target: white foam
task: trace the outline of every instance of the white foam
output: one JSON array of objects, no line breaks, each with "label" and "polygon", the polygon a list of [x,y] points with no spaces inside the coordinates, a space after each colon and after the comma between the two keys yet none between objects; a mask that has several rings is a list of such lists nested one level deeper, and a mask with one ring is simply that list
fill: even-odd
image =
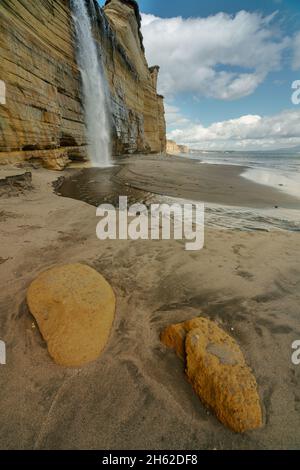
[{"label": "white foam", "polygon": [[275,188],[280,191],[296,197],[300,199],[300,176],[299,172],[292,173],[288,172],[280,172],[279,170],[265,169],[256,169],[252,168],[247,170],[241,175],[245,178],[253,182],[267,186]]}]

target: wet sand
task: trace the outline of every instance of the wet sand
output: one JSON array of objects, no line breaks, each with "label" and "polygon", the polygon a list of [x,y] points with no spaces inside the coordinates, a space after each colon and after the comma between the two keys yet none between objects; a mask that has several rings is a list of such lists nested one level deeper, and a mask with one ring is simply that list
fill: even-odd
[{"label": "wet sand", "polygon": [[300,210],[300,199],[275,189],[249,181],[241,176],[246,168],[241,166],[201,164],[197,161],[191,159],[173,156],[169,157],[151,156],[133,156],[120,158],[114,167],[103,170],[92,168],[73,168],[66,170],[65,175],[56,186],[58,193],[63,196],[85,201],[96,206],[105,201],[117,202],[119,195],[127,195],[130,200],[147,199],[149,195],[157,194],[158,195],[222,205],[263,209],[272,209],[276,208]]},{"label": "wet sand", "polygon": [[246,168],[241,166],[201,164],[198,161],[180,157],[158,158],[154,155],[141,158],[137,157],[129,159],[115,175],[114,180],[117,184],[125,183],[135,188],[148,192],[192,200],[227,205],[260,208],[271,208],[275,206],[292,209],[300,209],[300,200],[294,197],[269,187],[246,180],[240,175],[245,172]]},{"label": "wet sand", "polygon": [[[7,364],[0,367],[0,449],[249,449],[300,448],[300,368],[291,363],[291,343],[300,338],[300,302],[300,238],[298,233],[274,231],[270,233],[206,230],[205,248],[198,252],[186,252],[182,241],[98,241],[95,232],[97,220],[94,207],[84,202],[53,194],[52,184],[59,174],[40,169],[32,171],[34,189],[18,195],[0,199],[0,285],[0,338],[7,343]],[[84,262],[102,273],[114,288],[118,299],[115,323],[106,350],[97,361],[81,369],[65,369],[53,363],[25,302],[26,289],[38,273],[58,263]],[[238,436],[226,429],[204,408],[185,379],[183,363],[160,343],[159,334],[166,325],[188,319],[201,314],[216,321],[237,340],[257,378],[264,414],[264,429]],[[194,192],[198,182],[198,165],[184,162],[178,165],[190,165],[191,187],[185,188],[183,169],[176,170],[176,180],[160,170],[155,173],[149,167],[155,157],[148,157],[139,163],[135,156],[129,166],[122,160],[121,169],[115,168],[113,183],[102,192],[115,195],[127,176],[138,181],[138,188],[147,191],[155,189],[165,192],[174,191],[180,197],[198,198]],[[296,204],[295,200],[283,196],[261,187],[260,197],[247,193],[256,204]],[[229,204],[234,200],[240,205],[246,196],[235,192],[233,197],[226,178],[226,188],[215,187],[217,200],[223,194],[227,194]],[[207,186],[218,180],[220,187],[222,179],[215,172]],[[76,176],[77,170],[66,170],[62,176]],[[233,169],[232,184],[238,184],[239,177]],[[175,176],[165,162],[160,164]]]}]

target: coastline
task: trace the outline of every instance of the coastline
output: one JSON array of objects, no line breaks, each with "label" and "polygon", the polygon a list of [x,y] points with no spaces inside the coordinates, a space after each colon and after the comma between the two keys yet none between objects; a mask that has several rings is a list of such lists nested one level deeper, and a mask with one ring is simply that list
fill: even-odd
[{"label": "coastline", "polygon": [[262,185],[267,186],[278,189],[282,192],[286,193],[294,197],[300,198],[300,177],[299,173],[289,174],[283,174],[278,172],[278,170],[273,171],[269,169],[257,169],[251,168],[241,175],[246,179]]},{"label": "coastline", "polygon": [[[84,202],[55,195],[52,185],[59,175],[42,169],[32,170],[33,189],[5,199],[5,210],[1,211],[0,259],[1,307],[1,334],[7,345],[8,363],[1,371],[1,389],[3,394],[0,406],[2,425],[0,449],[39,449],[96,448],[125,449],[253,449],[298,448],[300,440],[299,386],[300,372],[291,362],[291,343],[300,337],[299,314],[299,263],[294,253],[300,251],[300,242],[298,233],[273,231],[269,233],[206,229],[205,247],[201,252],[185,252],[183,241],[98,241],[95,234],[97,221],[95,208]],[[52,266],[72,262],[81,262],[92,266],[106,277],[117,294],[118,304],[113,331],[105,351],[97,361],[82,369],[66,369],[53,364],[33,319],[26,306],[25,296],[28,285],[42,271]],[[226,429],[205,409],[184,378],[184,367],[175,355],[160,343],[159,336],[164,326],[198,316],[203,315],[216,321],[237,340],[256,376],[263,405],[264,429],[238,436]],[[141,170],[134,157],[130,169],[121,164],[121,177],[116,177],[118,185],[127,174],[132,177]],[[143,188],[159,188],[152,172],[148,182],[145,174],[141,184]],[[78,170],[65,170],[61,176],[75,175]],[[154,156],[142,160],[153,164]],[[273,205],[273,194],[266,199]],[[199,184],[194,175],[193,188]],[[214,173],[213,181],[220,181]]]},{"label": "coastline", "polygon": [[170,157],[145,156],[141,157],[130,157],[128,164],[122,165],[121,169],[114,178],[118,184],[127,184],[134,188],[161,195],[229,206],[238,206],[256,208],[272,208],[276,206],[288,209],[300,210],[300,199],[273,188],[247,180],[241,176],[248,167],[233,165],[207,164],[203,163],[199,166],[199,161],[180,157]]},{"label": "coastline", "polygon": [[[205,207],[206,226],[210,227],[249,230],[271,230],[275,228],[285,230],[300,231],[300,199],[280,191],[280,188],[272,188],[246,180],[243,176],[245,167],[235,165],[207,164],[183,157],[152,156],[125,156],[112,168],[105,171],[93,168],[74,168],[68,170],[65,177],[61,178],[55,186],[57,193],[65,197],[69,197],[84,201],[97,207],[103,201],[117,205],[119,195],[128,196],[129,202],[158,203],[181,204],[203,202]],[[185,177],[186,173],[191,181],[190,185]]]}]

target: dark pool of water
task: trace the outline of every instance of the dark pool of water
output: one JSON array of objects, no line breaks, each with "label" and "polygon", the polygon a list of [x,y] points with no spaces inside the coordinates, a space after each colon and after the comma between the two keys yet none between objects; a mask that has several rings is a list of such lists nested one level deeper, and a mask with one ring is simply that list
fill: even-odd
[{"label": "dark pool of water", "polygon": [[60,177],[54,184],[55,193],[61,196],[83,201],[98,208],[99,204],[107,203],[112,204],[118,208],[119,196],[127,196],[129,205],[137,202],[146,203],[151,195],[144,191],[133,188],[125,184],[120,184],[115,177],[120,168],[117,166],[107,169],[87,168],[79,170],[69,169],[67,176]]},{"label": "dark pool of water", "polygon": [[[116,178],[122,164],[108,169],[87,168],[78,170],[70,169],[67,171],[66,176],[60,177],[54,184],[55,191],[57,195],[83,201],[98,208],[99,204],[107,203],[111,204],[117,208],[119,204],[119,196],[127,196],[129,205],[139,202],[148,206],[152,203],[160,203],[167,202],[172,204],[175,199],[157,195],[134,188]],[[263,210],[234,207],[226,207],[206,204],[205,211],[206,224],[207,226],[245,230],[267,230],[277,228],[289,231],[300,231],[300,220],[295,220],[296,212],[290,211],[270,213]]]}]

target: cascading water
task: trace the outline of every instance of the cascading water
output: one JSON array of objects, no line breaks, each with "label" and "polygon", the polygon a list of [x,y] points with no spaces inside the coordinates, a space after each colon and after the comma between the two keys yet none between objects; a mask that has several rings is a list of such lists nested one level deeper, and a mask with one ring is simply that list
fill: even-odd
[{"label": "cascading water", "polygon": [[77,39],[77,60],[82,79],[85,117],[87,133],[89,158],[94,166],[103,168],[111,166],[111,145],[110,124],[109,107],[107,106],[106,87],[106,81],[98,55],[95,41],[93,37],[91,23],[87,8],[84,0],[71,0],[72,13]]}]

